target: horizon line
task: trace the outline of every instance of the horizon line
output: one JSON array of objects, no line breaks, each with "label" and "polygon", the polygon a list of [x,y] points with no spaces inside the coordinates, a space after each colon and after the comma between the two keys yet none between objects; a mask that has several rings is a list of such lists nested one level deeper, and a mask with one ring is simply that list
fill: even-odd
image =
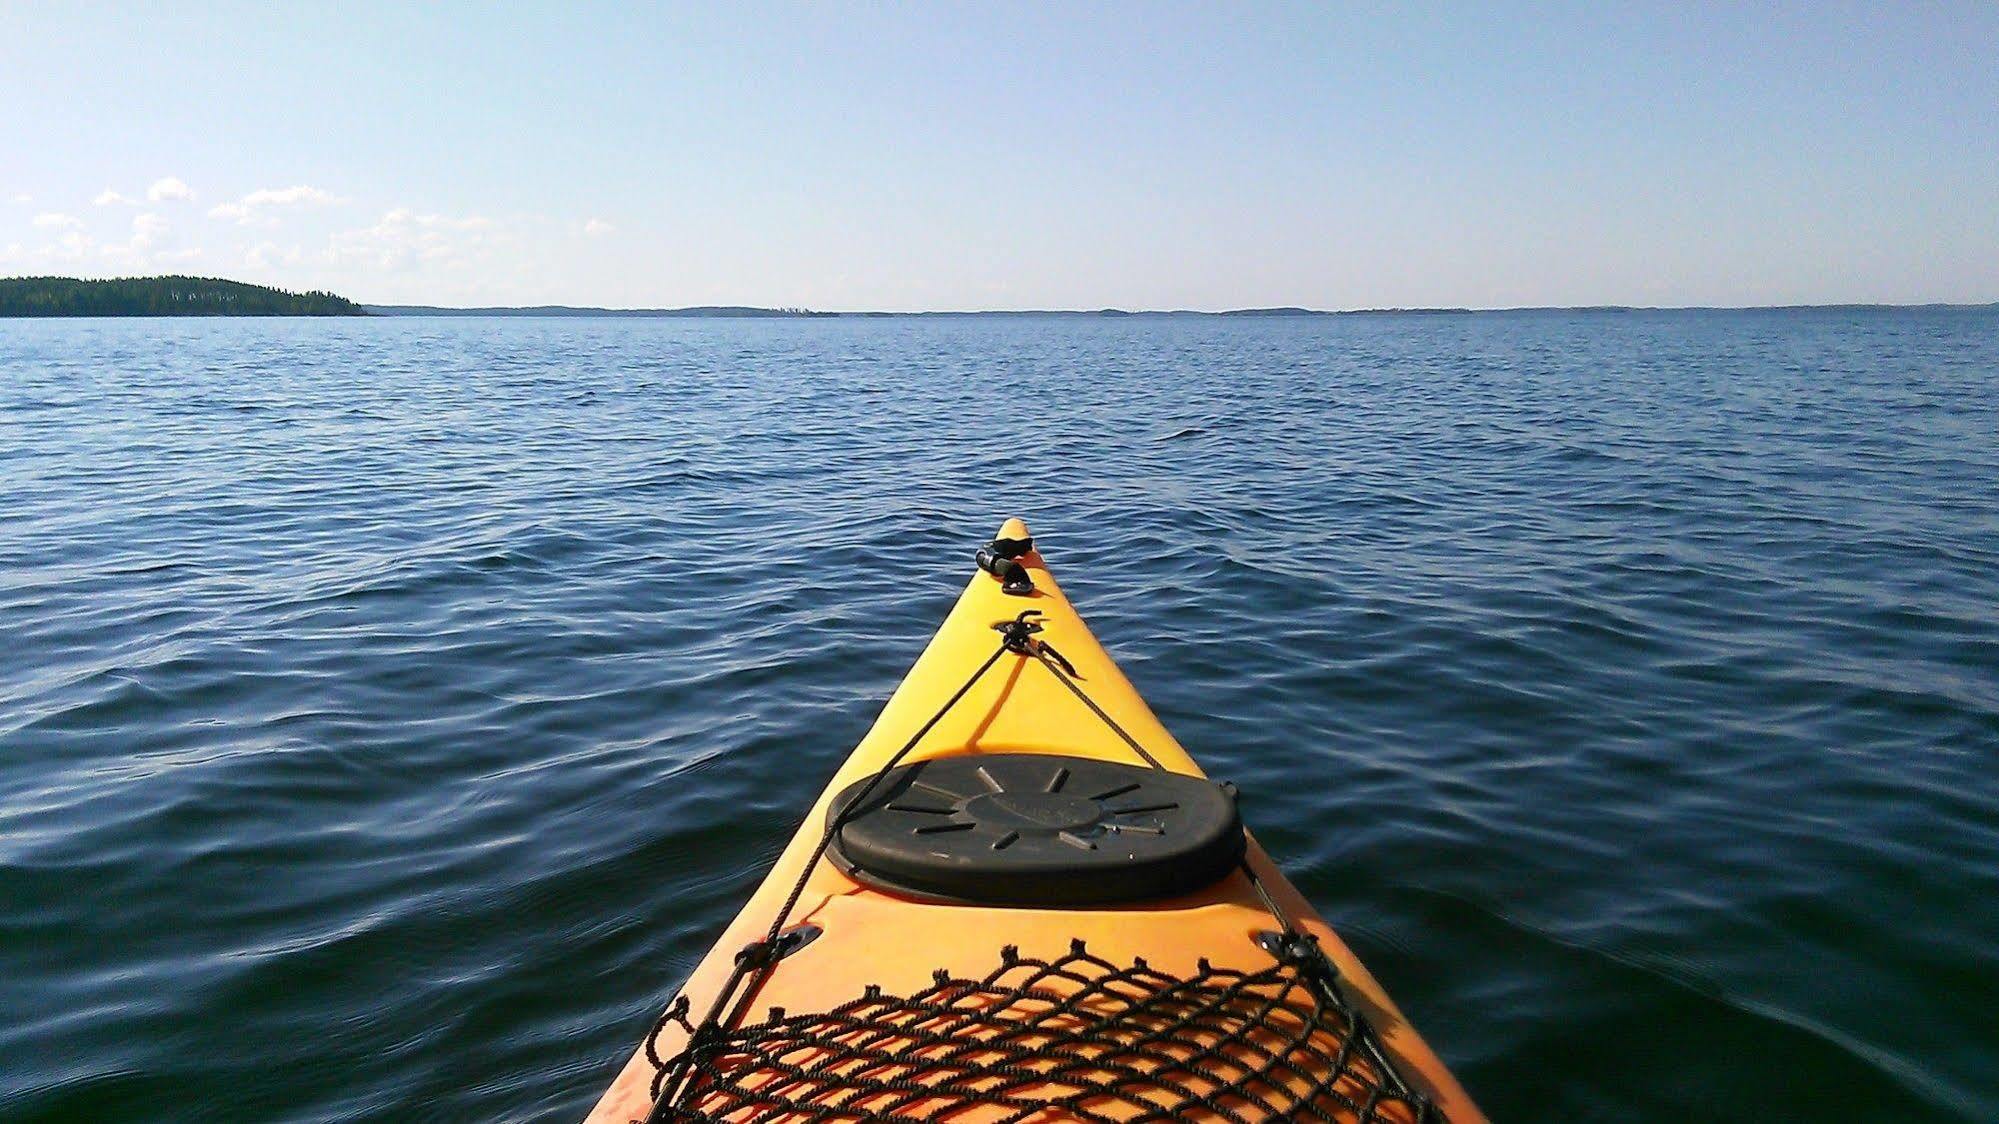
[{"label": "horizon line", "polygon": [[[1655,305],[1607,303],[1487,306],[1452,305],[1400,305],[1327,309],[1293,305],[1265,305],[1216,309],[1095,307],[1091,308],[840,309],[735,304],[622,307],[552,303],[464,305],[369,303],[338,297],[366,314],[393,316],[518,316],[636,318],[827,318],[1060,316],[1065,317],[1312,317],[1366,315],[1457,315],[1546,312],[1588,313],[1917,310],[1999,310],[1999,301],[1852,301],[1755,304],[1677,304]],[[49,275],[0,276],[0,284],[42,281],[86,284],[187,281],[255,288],[290,295],[338,295],[325,290],[294,291],[260,283],[182,274],[165,274],[95,278]]]},{"label": "horizon line", "polygon": [[1519,312],[1643,312],[1871,310],[1978,310],[1999,308],[1999,300],[1983,301],[1869,301],[1724,304],[1645,305],[1609,303],[1481,306],[1377,306],[1330,309],[1283,305],[1206,309],[1183,308],[1159,309],[1106,306],[1090,308],[985,308],[890,310],[868,309],[823,309],[788,306],[721,304],[622,307],[541,303],[514,305],[445,305],[355,302],[368,312],[395,315],[454,315],[541,314],[578,316],[764,318],[963,316],[1326,316],[1400,314],[1454,315]]}]

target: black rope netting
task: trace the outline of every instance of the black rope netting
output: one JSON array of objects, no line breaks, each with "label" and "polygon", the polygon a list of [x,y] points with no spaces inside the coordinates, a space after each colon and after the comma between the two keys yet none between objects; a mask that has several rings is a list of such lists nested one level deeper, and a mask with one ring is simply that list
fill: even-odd
[{"label": "black rope netting", "polygon": [[[1066,1119],[1102,1124],[1127,1121],[1327,1121],[1408,1124],[1442,1121],[1428,1099],[1413,1091],[1388,1063],[1369,1025],[1339,996],[1327,964],[1287,958],[1255,971],[1215,967],[1203,959],[1192,978],[1177,978],[1138,960],[1124,967],[1092,954],[1077,940],[1065,955],[1046,961],[1003,949],[1001,965],[982,979],[955,978],[940,970],[931,986],[905,997],[875,989],[828,1012],[792,1015],[774,1007],[765,1021],[731,1028],[696,1027],[684,998],[675,1001],[647,1039],[647,1055],[659,1069],[652,1120],[682,1122],[803,1122],[980,1120],[999,1124]],[[688,1045],[671,1059],[658,1056],[659,1036],[670,1026],[688,1035]]]}]

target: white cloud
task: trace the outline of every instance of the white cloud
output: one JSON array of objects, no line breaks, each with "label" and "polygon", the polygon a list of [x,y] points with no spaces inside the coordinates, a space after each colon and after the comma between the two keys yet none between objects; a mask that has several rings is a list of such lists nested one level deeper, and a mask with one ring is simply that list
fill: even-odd
[{"label": "white cloud", "polygon": [[202,248],[176,246],[170,223],[158,214],[146,213],[133,217],[129,238],[102,242],[77,224],[54,226],[55,240],[28,247],[18,242],[7,244],[0,261],[22,270],[52,270],[84,276],[122,276],[177,271],[207,259]]},{"label": "white cloud", "polygon": [[585,235],[592,238],[605,236],[616,232],[616,227],[607,221],[593,217],[585,222],[582,229]]},{"label": "white cloud", "polygon": [[41,246],[27,252],[24,257],[43,263],[56,262],[80,262],[93,254],[98,246],[94,238],[79,229],[65,229],[55,243]]},{"label": "white cloud", "polygon": [[513,237],[484,215],[423,214],[402,206],[383,215],[381,221],[360,230],[343,230],[329,239],[321,262],[337,270],[365,270],[369,272],[405,272],[409,270],[471,272],[489,267],[494,249]]},{"label": "white cloud", "polygon": [[26,205],[33,202],[33,197],[26,193],[17,193],[12,196],[11,202],[17,205]]},{"label": "white cloud", "polygon": [[280,265],[296,265],[302,260],[303,256],[297,247],[285,248],[274,242],[266,241],[250,249],[245,255],[245,264],[254,269],[267,269]]},{"label": "white cloud", "polygon": [[155,181],[147,190],[147,199],[154,202],[169,201],[186,201],[194,199],[194,192],[185,182],[176,177],[168,176]]},{"label": "white cloud", "polygon": [[133,219],[131,245],[134,250],[143,250],[157,243],[170,227],[167,221],[156,214],[146,213],[137,216]]},{"label": "white cloud", "polygon": [[123,274],[156,271],[165,266],[199,259],[202,251],[192,248],[176,248],[170,223],[158,213],[145,212],[133,217],[128,238],[102,242],[86,230],[82,222],[71,215],[49,212],[35,217],[34,225],[54,236],[54,240],[31,248],[11,243],[6,258],[33,268],[56,268],[89,274],[100,268]]},{"label": "white cloud", "polygon": [[75,248],[76,252],[83,253],[94,247],[96,253],[105,260],[116,263],[117,268],[137,270],[152,268],[164,262],[184,260],[191,255],[187,250],[169,251],[162,247],[171,226],[161,215],[148,212],[133,217],[130,237],[123,242],[81,243]]},{"label": "white cloud", "polygon": [[455,217],[398,208],[388,211],[375,226],[333,234],[327,256],[330,263],[341,265],[367,265],[386,270],[402,269],[417,263],[444,262],[459,258],[478,245],[485,233],[494,227],[493,221],[480,215]]},{"label": "white cloud", "polygon": [[136,203],[137,201],[109,188],[107,188],[93,199],[93,205],[101,207],[117,205],[131,205]]},{"label": "white cloud", "polygon": [[305,185],[295,185],[287,188],[255,190],[232,203],[219,204],[208,212],[212,218],[233,220],[245,224],[262,219],[269,221],[264,212],[274,208],[305,206],[322,206],[342,204],[348,201],[322,189]]}]

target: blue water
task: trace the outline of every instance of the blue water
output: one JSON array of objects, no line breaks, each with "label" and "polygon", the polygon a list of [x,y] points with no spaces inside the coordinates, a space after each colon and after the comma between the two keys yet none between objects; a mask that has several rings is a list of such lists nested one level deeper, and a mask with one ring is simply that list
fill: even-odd
[{"label": "blue water", "polygon": [[1113,653],[1210,772],[1241,784],[1251,825],[1498,1119],[1999,1119],[1999,313],[1821,311],[1264,319],[687,321],[493,320],[0,322],[0,1120],[568,1120],[584,1113],[683,973],[715,937],[950,605],[979,539],[1019,512]]}]

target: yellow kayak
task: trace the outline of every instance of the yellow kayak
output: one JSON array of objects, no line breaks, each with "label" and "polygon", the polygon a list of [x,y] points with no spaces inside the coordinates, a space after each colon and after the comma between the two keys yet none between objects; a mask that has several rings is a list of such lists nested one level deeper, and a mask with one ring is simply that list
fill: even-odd
[{"label": "yellow kayak", "polygon": [[980,571],[744,909],[693,972],[588,1118],[589,1124],[904,1120],[1007,1124],[1064,1121],[1480,1121],[1482,1114],[1377,983],[1241,826],[1232,787],[1211,782],[1138,696],[1055,583],[1023,524],[1011,519],[979,557]]}]

